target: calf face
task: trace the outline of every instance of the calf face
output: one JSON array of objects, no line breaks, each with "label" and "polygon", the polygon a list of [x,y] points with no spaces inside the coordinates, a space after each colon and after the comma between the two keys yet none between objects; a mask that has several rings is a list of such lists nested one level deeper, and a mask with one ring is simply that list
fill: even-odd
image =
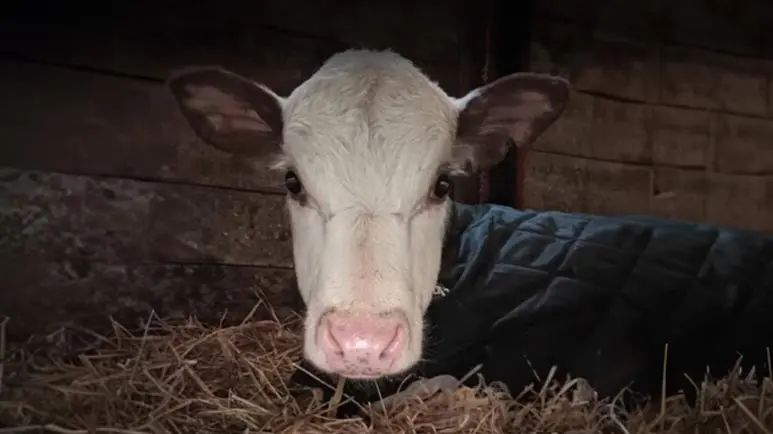
[{"label": "calf face", "polygon": [[168,83],[187,121],[204,141],[223,150],[250,157],[274,156],[273,168],[284,171],[298,285],[306,305],[304,352],[306,358],[323,371],[355,379],[374,379],[401,373],[416,364],[422,356],[423,316],[429,304],[439,270],[452,174],[493,166],[505,156],[508,144],[527,145],[540,135],[560,114],[571,92],[567,82],[557,77],[527,73],[509,75],[457,99],[450,97],[407,60],[390,51],[349,50],[332,56],[318,71],[286,97],[280,97],[264,86],[217,67],[195,67],[174,72]]}]

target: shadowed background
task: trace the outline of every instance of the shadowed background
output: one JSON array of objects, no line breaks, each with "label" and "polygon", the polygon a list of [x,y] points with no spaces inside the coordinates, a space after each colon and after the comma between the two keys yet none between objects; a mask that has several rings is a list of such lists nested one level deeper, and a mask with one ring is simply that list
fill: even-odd
[{"label": "shadowed background", "polygon": [[11,317],[8,333],[15,338],[49,330],[62,321],[93,326],[110,316],[137,323],[153,308],[162,316],[196,314],[209,321],[241,319],[262,292],[281,316],[301,306],[294,283],[289,229],[282,204],[281,176],[202,144],[185,123],[162,83],[170,69],[191,64],[218,64],[265,83],[284,95],[310,75],[330,54],[349,47],[392,48],[415,61],[450,94],[458,96],[487,81],[518,70],[546,71],[568,76],[578,92],[563,117],[529,151],[511,155],[493,171],[457,184],[455,197],[462,202],[490,201],[527,208],[610,214],[648,214],[773,232],[773,144],[773,89],[773,34],[763,31],[773,20],[773,3],[762,1],[547,0],[531,2],[454,0],[446,2],[322,0],[243,1],[225,0],[217,2],[10,2],[0,16],[0,312]]}]

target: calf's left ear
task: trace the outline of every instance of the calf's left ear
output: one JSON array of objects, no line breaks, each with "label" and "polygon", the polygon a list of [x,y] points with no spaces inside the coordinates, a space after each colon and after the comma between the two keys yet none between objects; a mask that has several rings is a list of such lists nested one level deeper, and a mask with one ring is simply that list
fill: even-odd
[{"label": "calf's left ear", "polygon": [[278,152],[281,146],[283,123],[282,110],[283,100],[267,87],[232,72],[216,66],[195,66],[173,71],[167,81],[167,86],[174,96],[178,106],[191,128],[203,141],[224,151],[234,154],[249,157],[263,157]]},{"label": "calf's left ear", "polygon": [[459,109],[459,115],[457,127],[457,142],[454,150],[456,158],[464,160],[472,165],[474,169],[487,169],[502,161],[507,153],[509,144],[511,140],[519,147],[528,145],[537,139],[562,113],[570,97],[571,87],[567,80],[553,75],[534,73],[516,73],[498,79],[492,83],[473,90],[465,96],[455,101]]}]

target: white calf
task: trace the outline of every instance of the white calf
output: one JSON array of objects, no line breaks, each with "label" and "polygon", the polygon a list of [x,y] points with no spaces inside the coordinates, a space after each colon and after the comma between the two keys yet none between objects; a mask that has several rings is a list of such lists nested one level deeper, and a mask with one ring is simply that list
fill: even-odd
[{"label": "white calf", "polygon": [[391,51],[350,50],[332,56],[318,71],[286,97],[280,97],[268,88],[217,67],[195,67],[175,72],[168,83],[190,125],[203,140],[223,150],[249,157],[275,156],[275,168],[284,171],[298,285],[306,304],[304,356],[321,370],[354,379],[373,379],[394,375],[410,369],[422,357],[423,317],[437,281],[453,174],[492,166],[503,159],[510,139],[520,147],[533,141],[560,115],[571,92],[567,81],[556,77],[530,73],[512,74],[471,92],[458,100],[449,96],[406,59]]}]

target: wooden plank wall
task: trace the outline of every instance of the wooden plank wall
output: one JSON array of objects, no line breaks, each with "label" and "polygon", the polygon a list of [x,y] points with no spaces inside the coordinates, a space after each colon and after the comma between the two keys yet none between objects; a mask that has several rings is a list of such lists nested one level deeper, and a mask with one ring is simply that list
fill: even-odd
[{"label": "wooden plank wall", "polygon": [[285,95],[333,53],[347,47],[392,48],[412,58],[453,95],[465,91],[471,73],[465,66],[464,15],[455,1],[438,8],[432,2],[328,0],[312,2],[297,0],[236,1],[220,0],[215,8],[204,2],[96,2],[86,12],[78,2],[14,2],[0,18],[0,208],[0,315],[11,316],[10,333],[17,336],[43,331],[60,322],[93,325],[110,315],[132,321],[146,318],[150,308],[163,315],[194,313],[216,321],[226,310],[237,320],[254,306],[257,290],[266,294],[270,303],[290,309],[301,306],[294,283],[290,237],[282,203],[281,176],[268,173],[261,165],[234,159],[200,142],[186,125],[162,83],[171,68],[192,64],[220,64],[265,83]]},{"label": "wooden plank wall", "polygon": [[608,214],[647,214],[703,222],[710,222],[764,231],[773,231],[773,90],[773,32],[773,3],[764,0],[722,1],[695,0],[673,1],[661,0],[539,0],[530,69],[567,73],[578,92],[567,113],[528,155],[524,206],[537,209],[553,209]]}]

